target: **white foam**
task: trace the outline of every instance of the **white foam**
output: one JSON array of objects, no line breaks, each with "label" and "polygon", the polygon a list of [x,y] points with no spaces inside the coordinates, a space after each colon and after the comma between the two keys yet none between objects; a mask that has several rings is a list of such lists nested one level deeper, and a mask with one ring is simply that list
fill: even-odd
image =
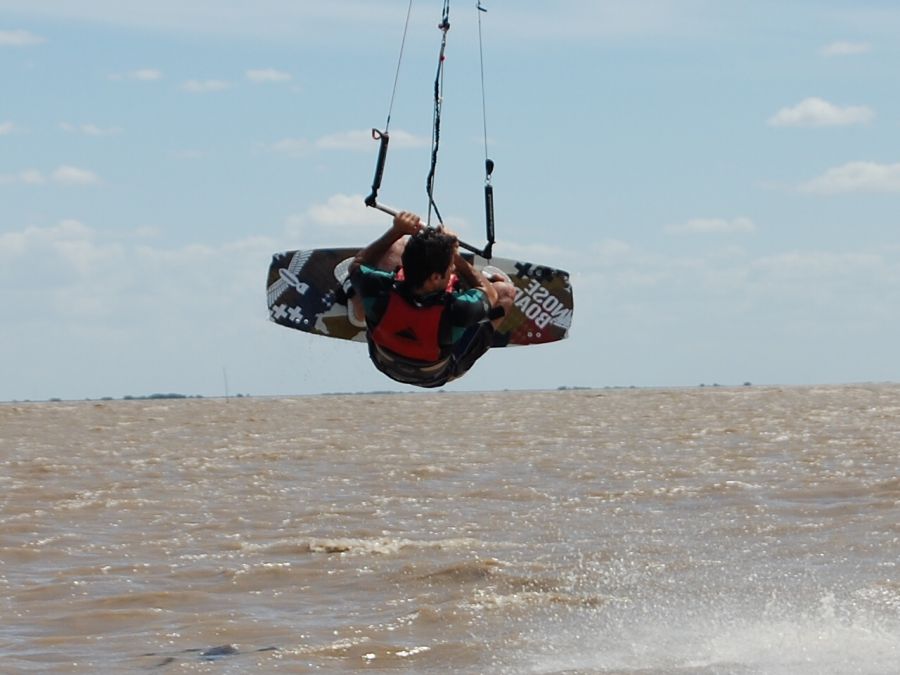
[{"label": "white foam", "polygon": [[884,675],[897,672],[900,661],[900,622],[885,615],[876,616],[837,605],[833,596],[825,596],[818,611],[811,614],[768,609],[760,617],[734,617],[693,614],[687,608],[680,616],[644,618],[608,608],[573,615],[562,621],[553,621],[550,630],[544,625],[534,631],[532,646],[540,655],[530,654],[526,659],[531,665],[522,671],[519,663],[512,669],[518,672],[551,673],[571,670],[592,672],[656,672],[763,673],[767,675],[842,675],[846,673],[865,675]]}]

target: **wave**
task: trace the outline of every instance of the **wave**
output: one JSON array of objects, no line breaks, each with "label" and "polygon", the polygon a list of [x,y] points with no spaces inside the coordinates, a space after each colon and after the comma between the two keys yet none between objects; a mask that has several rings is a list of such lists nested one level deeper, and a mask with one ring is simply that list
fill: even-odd
[{"label": "wave", "polygon": [[309,537],[285,539],[267,544],[245,543],[240,546],[241,550],[248,552],[258,552],[275,555],[338,554],[349,556],[370,556],[374,555],[385,556],[396,555],[406,550],[450,550],[469,549],[478,544],[476,540],[467,538],[428,540],[416,540],[403,538],[381,537],[366,538],[362,537]]}]

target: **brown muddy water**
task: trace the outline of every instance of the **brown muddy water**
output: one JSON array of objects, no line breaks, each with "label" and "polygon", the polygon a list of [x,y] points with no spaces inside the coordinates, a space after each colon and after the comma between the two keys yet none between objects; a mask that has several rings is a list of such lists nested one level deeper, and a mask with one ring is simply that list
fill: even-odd
[{"label": "brown muddy water", "polygon": [[770,387],[338,396],[254,399],[0,404],[0,672],[85,673],[169,672],[658,673],[900,673],[900,385]]}]

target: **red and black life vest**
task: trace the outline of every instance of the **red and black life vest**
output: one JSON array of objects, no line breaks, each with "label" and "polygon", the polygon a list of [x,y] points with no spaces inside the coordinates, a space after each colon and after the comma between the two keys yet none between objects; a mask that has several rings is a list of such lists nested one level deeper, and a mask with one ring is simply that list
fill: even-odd
[{"label": "red and black life vest", "polygon": [[394,353],[406,358],[426,362],[433,362],[440,359],[441,353],[439,338],[441,318],[444,310],[444,303],[427,306],[417,306],[395,289],[390,291],[386,310],[378,324],[371,332],[371,337],[376,344]]},{"label": "red and black life vest", "polygon": [[[442,355],[440,340],[441,319],[447,303],[447,294],[433,304],[420,305],[400,291],[396,285],[389,293],[387,307],[379,322],[371,332],[371,337],[375,344],[393,353],[405,358],[425,362],[435,362],[441,359]],[[453,274],[445,293],[451,293],[454,289],[457,278]],[[402,281],[402,269],[397,278]]]}]

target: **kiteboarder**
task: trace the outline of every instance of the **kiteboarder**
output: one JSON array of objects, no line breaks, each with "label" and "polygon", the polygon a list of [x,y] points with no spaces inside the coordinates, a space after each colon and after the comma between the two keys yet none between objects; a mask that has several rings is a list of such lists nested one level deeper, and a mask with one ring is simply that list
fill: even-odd
[{"label": "kiteboarder", "polygon": [[349,265],[349,278],[352,288],[349,310],[358,322],[364,313],[370,357],[376,368],[395,381],[423,387],[438,387],[464,375],[491,346],[495,329],[512,308],[516,291],[509,278],[497,269],[480,274],[460,253],[458,238],[447,230],[426,227],[416,214],[401,211],[393,219],[392,226],[379,238],[360,251]]}]

